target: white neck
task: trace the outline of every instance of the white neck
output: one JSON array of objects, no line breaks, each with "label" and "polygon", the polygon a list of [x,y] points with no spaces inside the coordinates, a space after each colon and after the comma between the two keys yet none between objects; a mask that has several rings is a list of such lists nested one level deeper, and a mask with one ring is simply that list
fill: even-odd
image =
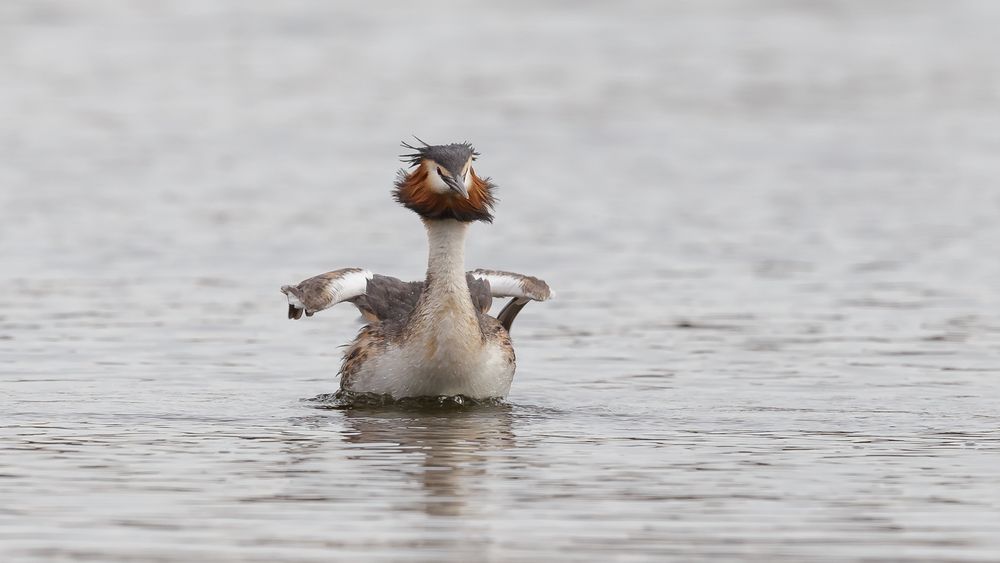
[{"label": "white neck", "polygon": [[464,256],[464,244],[468,224],[451,219],[441,220],[425,220],[429,243],[428,278],[427,286],[416,307],[414,328],[417,333],[429,337],[435,342],[444,342],[448,345],[442,348],[442,353],[464,355],[481,341],[477,314],[473,305],[465,273]]},{"label": "white neck", "polygon": [[469,224],[450,219],[443,220],[424,220],[427,232],[429,245],[428,269],[427,274],[429,281],[428,290],[432,292],[444,291],[455,292],[462,296],[467,300],[469,291],[465,275],[464,252],[465,240]]}]

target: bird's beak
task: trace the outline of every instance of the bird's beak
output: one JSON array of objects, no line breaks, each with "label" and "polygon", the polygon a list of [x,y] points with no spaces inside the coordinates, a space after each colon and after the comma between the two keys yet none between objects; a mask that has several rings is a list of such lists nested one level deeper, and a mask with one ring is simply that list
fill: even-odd
[{"label": "bird's beak", "polygon": [[452,176],[446,177],[446,182],[452,190],[458,193],[464,199],[469,199],[469,194],[467,189],[464,184],[464,181],[461,180]]}]

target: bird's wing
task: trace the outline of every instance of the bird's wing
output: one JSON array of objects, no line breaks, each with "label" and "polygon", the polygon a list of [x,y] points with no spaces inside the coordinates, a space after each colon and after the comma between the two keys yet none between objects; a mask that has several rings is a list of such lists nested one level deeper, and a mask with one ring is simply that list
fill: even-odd
[{"label": "bird's wing", "polygon": [[489,282],[485,280],[474,277],[470,271],[466,273],[467,282],[474,307],[482,314],[487,314],[491,308],[493,296]]},{"label": "bird's wing", "polygon": [[470,277],[487,282],[492,297],[512,297],[511,301],[498,313],[497,319],[508,333],[516,316],[530,300],[543,301],[550,299],[554,294],[545,282],[537,278],[516,273],[493,270],[478,269],[468,273]]},{"label": "bird's wing", "polygon": [[535,277],[509,272],[493,270],[477,269],[468,273],[471,277],[489,282],[492,297],[511,297],[539,301],[544,301],[552,297],[553,293],[545,282]]},{"label": "bird's wing", "polygon": [[[281,291],[288,297],[288,318],[299,319],[304,315],[310,316],[344,301],[351,301],[369,322],[405,319],[415,307],[426,282],[405,282],[393,277],[376,274],[361,268],[346,268],[314,276],[294,285],[282,286]],[[489,311],[493,297],[512,297],[516,298],[505,308],[510,322],[528,300],[544,301],[552,295],[546,283],[536,278],[519,274],[489,270],[476,270],[467,274],[470,295],[476,308],[484,314]]]},{"label": "bird's wing", "polygon": [[281,291],[288,297],[288,319],[300,319],[304,311],[307,316],[311,316],[317,312],[333,306],[340,302],[354,299],[366,293],[369,280],[373,278],[373,274],[367,270],[359,268],[346,268],[318,275],[307,279],[294,286],[290,285],[281,286]]},{"label": "bird's wing", "polygon": [[356,298],[353,301],[367,321],[404,320],[416,306],[424,286],[424,282],[405,282],[394,277],[376,274],[367,281],[367,290],[365,294]]}]

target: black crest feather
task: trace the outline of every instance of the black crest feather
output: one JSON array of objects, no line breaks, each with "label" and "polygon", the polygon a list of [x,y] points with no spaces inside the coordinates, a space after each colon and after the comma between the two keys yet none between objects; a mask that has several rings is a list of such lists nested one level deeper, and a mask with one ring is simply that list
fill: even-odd
[{"label": "black crest feather", "polygon": [[474,159],[480,155],[471,144],[466,141],[444,145],[430,145],[417,137],[413,138],[423,146],[415,146],[406,142],[401,142],[402,147],[414,152],[399,155],[401,160],[411,166],[415,166],[425,159],[432,160],[445,167],[451,172],[459,172],[469,158]]}]

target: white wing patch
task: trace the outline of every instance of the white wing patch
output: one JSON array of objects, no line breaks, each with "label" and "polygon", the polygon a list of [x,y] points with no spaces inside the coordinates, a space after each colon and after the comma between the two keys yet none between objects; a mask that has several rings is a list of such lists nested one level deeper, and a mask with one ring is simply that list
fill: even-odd
[{"label": "white wing patch", "polygon": [[302,310],[304,306],[302,302],[295,294],[290,291],[285,291],[284,287],[288,287],[284,285],[282,291],[287,295],[289,305]]},{"label": "white wing patch", "polygon": [[554,294],[545,282],[535,277],[509,272],[493,270],[478,269],[469,273],[475,278],[488,281],[491,288],[491,294],[495,297],[512,297],[525,298],[537,301],[544,301],[550,299]]},{"label": "white wing patch", "polygon": [[367,287],[367,281],[374,276],[369,270],[360,270],[362,271],[348,273],[339,277],[332,278],[326,286],[325,290],[331,301],[331,306],[342,301],[350,299],[365,294]]},{"label": "white wing patch", "polygon": [[333,271],[309,278],[294,286],[282,286],[281,291],[287,296],[289,305],[289,318],[296,319],[300,318],[303,311],[308,316],[342,302],[365,294],[367,290],[367,281],[373,277],[372,272],[358,268],[347,268]]},{"label": "white wing patch", "polygon": [[515,277],[498,273],[495,275],[490,275],[480,272],[476,272],[472,275],[480,279],[484,279],[490,283],[491,293],[496,297],[520,296],[524,293],[519,279]]}]

